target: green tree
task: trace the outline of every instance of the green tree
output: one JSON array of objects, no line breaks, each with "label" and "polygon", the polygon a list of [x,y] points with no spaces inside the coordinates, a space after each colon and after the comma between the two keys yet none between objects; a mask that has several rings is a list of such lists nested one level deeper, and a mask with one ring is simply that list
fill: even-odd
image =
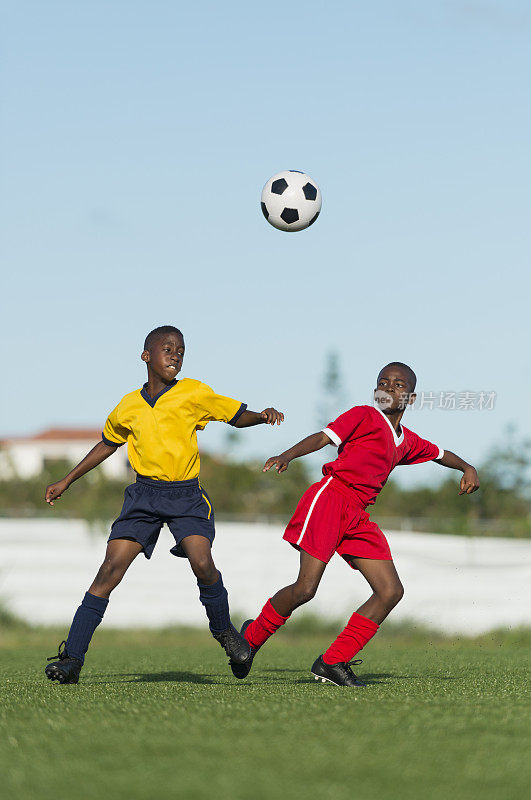
[{"label": "green tree", "polygon": [[484,519],[506,518],[511,519],[517,518],[528,522],[531,514],[531,439],[519,438],[516,426],[510,426],[506,429],[504,441],[494,446],[480,471],[481,488],[474,499],[478,517]]},{"label": "green tree", "polygon": [[[384,488],[370,516],[385,527],[404,519],[413,529],[452,533],[475,533],[490,530],[498,535],[531,536],[531,441],[519,436],[514,427],[506,432],[502,443],[495,445],[479,469],[481,489],[472,496],[458,496],[458,473],[448,472],[440,485],[404,489],[391,480]],[[280,476],[275,472],[262,473],[262,462],[237,460],[204,454],[201,458],[201,481],[211,497],[215,511],[219,516],[254,518],[267,517],[287,521],[310,482],[310,458],[293,461],[288,470]],[[40,515],[79,518],[106,526],[120,511],[125,486],[135,478],[132,472],[129,480],[110,480],[99,466],[70,487],[51,510],[44,502],[45,487],[63,476],[72,466],[64,462],[50,462],[40,475],[27,479],[0,480],[0,513],[5,516]]]}]

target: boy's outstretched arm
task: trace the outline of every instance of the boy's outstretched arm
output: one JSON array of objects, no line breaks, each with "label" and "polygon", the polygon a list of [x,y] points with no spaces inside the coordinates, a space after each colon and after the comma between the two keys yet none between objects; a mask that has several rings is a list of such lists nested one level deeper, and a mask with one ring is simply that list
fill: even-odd
[{"label": "boy's outstretched arm", "polygon": [[271,457],[265,462],[263,469],[264,472],[268,471],[272,466],[276,465],[277,472],[280,473],[287,469],[290,461],[294,459],[308,454],[317,451],[325,446],[333,443],[329,437],[324,432],[320,431],[309,436],[293,446],[280,455]]},{"label": "boy's outstretched arm", "polygon": [[58,499],[67,488],[76,480],[102,462],[117,450],[118,446],[114,447],[107,445],[101,440],[83,459],[79,464],[72,469],[70,473],[61,480],[46,487],[45,495],[45,501],[52,506],[54,505],[54,500]]},{"label": "boy's outstretched arm", "polygon": [[233,425],[233,427],[240,428],[250,427],[260,424],[280,425],[284,420],[284,414],[273,408],[266,408],[261,412],[257,412],[246,410],[241,414]]},{"label": "boy's outstretched arm", "polygon": [[442,459],[435,459],[435,462],[449,468],[460,470],[464,473],[460,482],[460,489],[459,494],[470,494],[476,491],[480,487],[479,478],[476,469],[451,451],[445,450]]}]

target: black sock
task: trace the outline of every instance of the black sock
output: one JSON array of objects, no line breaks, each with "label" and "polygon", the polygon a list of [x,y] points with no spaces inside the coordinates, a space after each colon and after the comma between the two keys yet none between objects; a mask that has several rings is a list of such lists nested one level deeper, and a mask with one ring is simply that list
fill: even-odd
[{"label": "black sock", "polygon": [[223,584],[221,573],[219,573],[219,578],[217,582],[211,585],[207,585],[201,584],[198,580],[198,585],[200,592],[200,601],[204,605],[209,622],[209,626],[212,633],[218,633],[229,628],[231,623],[230,619],[228,599],[228,594]]},{"label": "black sock", "polygon": [[77,659],[84,663],[84,658],[93,634],[96,628],[101,621],[108,604],[109,600],[91,594],[87,592],[76,612],[69,632],[66,644],[66,650],[69,656]]}]

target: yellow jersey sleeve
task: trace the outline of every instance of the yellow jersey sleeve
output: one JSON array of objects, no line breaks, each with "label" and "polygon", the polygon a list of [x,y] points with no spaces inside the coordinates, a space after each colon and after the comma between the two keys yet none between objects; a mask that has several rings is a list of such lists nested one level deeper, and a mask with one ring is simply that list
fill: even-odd
[{"label": "yellow jersey sleeve", "polygon": [[102,434],[102,439],[105,444],[112,446],[121,446],[126,442],[130,433],[129,429],[120,424],[119,419],[119,415],[121,403],[110,413],[107,419]]},{"label": "yellow jersey sleeve", "polygon": [[196,427],[200,430],[204,429],[207,423],[211,421],[221,421],[233,425],[246,409],[248,405],[237,400],[224,396],[215,393],[212,388],[202,383],[198,386],[198,392],[195,399],[197,411],[197,420]]}]

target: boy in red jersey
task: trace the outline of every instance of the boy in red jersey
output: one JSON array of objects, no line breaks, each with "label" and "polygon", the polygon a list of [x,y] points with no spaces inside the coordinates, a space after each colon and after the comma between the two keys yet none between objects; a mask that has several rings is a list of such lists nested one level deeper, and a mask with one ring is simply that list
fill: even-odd
[{"label": "boy in red jersey", "polygon": [[403,588],[393,563],[388,543],[380,528],[371,520],[365,509],[374,502],[394,467],[433,460],[444,466],[463,471],[459,494],[470,494],[479,488],[479,480],[475,468],[450,451],[444,451],[401,425],[401,420],[407,406],[415,401],[416,375],[410,367],[400,362],[392,362],[380,371],[375,392],[375,406],[357,406],[344,413],[320,432],[310,435],[280,455],[269,458],[264,465],[265,472],[275,465],[278,473],[285,471],[292,460],[334,443],[338,448],[338,457],[323,467],[323,479],[309,488],[302,497],[282,537],[300,551],[300,569],[296,582],[281,589],[267,601],[257,619],[245,622],[241,630],[251,647],[251,656],[244,664],[231,664],[233,675],[243,679],[250,671],[254,655],[274,632],[285,623],[295,609],[313,598],[328,562],[336,552],[363,575],[372,589],[372,595],[352,616],[344,629],[326,651],[315,660],[311,670],[316,679],[342,686],[365,686],[349,667],[353,658],[374,635],[382,622],[403,596]]}]

